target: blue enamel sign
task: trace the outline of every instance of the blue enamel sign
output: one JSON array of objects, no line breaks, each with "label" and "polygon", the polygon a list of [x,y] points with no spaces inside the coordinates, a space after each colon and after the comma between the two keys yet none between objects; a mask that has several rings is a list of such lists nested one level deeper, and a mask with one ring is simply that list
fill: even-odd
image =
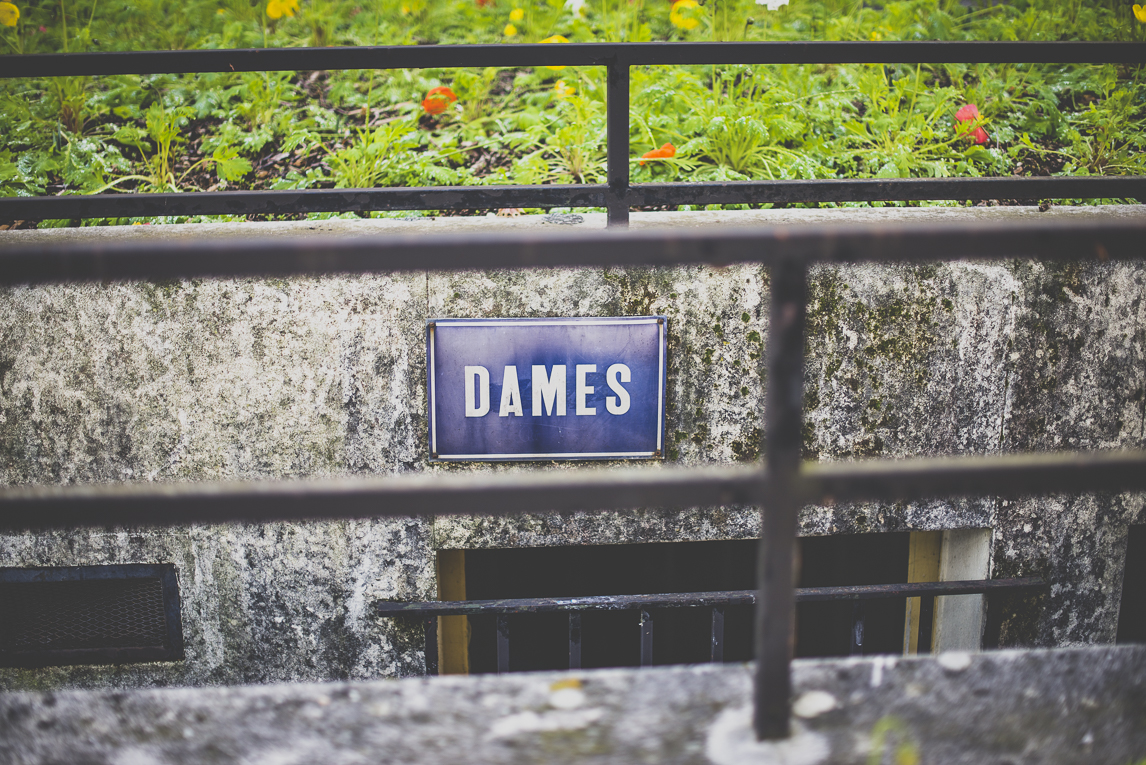
[{"label": "blue enamel sign", "polygon": [[654,459],[663,456],[667,321],[663,316],[629,317],[513,319],[435,319],[427,323],[427,357],[430,457],[435,460],[533,460]]}]

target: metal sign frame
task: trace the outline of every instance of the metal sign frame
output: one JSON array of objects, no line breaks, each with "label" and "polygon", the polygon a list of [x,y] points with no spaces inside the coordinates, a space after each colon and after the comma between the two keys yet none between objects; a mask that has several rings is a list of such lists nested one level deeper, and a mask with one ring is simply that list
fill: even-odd
[{"label": "metal sign frame", "polygon": [[[429,458],[431,462],[587,461],[663,459],[665,452],[664,444],[666,395],[668,318],[661,315],[643,316],[599,317],[478,318],[466,319],[461,318],[431,319],[426,323],[427,373],[427,405]],[[437,331],[439,327],[456,326],[481,327],[605,326],[657,324],[657,403],[655,415],[656,432],[655,449],[646,451],[586,451],[441,454],[438,449],[438,414],[436,377],[437,357]]]}]

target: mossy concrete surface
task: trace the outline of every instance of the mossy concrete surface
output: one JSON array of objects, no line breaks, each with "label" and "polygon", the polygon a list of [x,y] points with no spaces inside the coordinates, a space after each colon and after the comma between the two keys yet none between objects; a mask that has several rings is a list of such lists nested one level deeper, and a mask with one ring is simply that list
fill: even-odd
[{"label": "mossy concrete surface", "polygon": [[877,762],[985,765],[1135,763],[1146,753],[1146,648],[1140,646],[1044,651],[1006,651],[909,659],[889,657],[794,662],[794,736],[780,743],[757,743],[751,731],[751,667],[743,664],[660,668],[224,688],[5,694],[0,697],[0,761],[14,765],[81,762],[90,765],[202,765],[224,763],[359,765],[382,762],[474,765],[491,763],[722,765],[845,765]]},{"label": "mossy concrete surface", "polygon": [[[433,317],[667,314],[670,321],[666,464],[648,468],[757,461],[761,457],[768,272],[762,266],[573,269],[22,287],[0,290],[0,485],[318,477],[433,472],[575,469],[575,465],[432,465],[427,461],[424,322]],[[805,457],[820,460],[1146,446],[1146,264],[1000,262],[821,267],[811,273],[805,407]],[[623,513],[539,513],[513,518],[470,518],[93,530],[0,535],[0,567],[172,562],[178,567],[187,658],[179,663],[0,671],[0,689],[211,684],[368,678],[422,673],[421,628],[372,618],[371,601],[433,599],[435,549],[745,538],[758,534],[756,508],[726,507],[671,512],[649,507]],[[993,575],[1043,574],[1053,585],[1038,597],[997,602],[993,640],[1003,645],[1074,645],[1111,642],[1115,635],[1127,525],[1146,521],[1140,494],[1005,500],[987,499],[805,508],[801,534],[993,527]],[[605,225],[601,215],[571,226],[542,216],[95,228],[3,233],[0,249],[49,239],[209,237],[450,233],[525,228],[554,232]],[[1079,219],[1143,219],[1142,206],[1090,208],[903,208],[633,214],[634,227],[1009,221],[1037,217]]]}]

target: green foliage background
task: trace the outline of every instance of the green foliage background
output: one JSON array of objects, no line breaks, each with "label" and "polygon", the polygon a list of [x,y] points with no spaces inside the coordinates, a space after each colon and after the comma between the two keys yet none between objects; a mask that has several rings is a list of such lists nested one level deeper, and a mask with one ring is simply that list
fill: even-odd
[{"label": "green foliage background", "polygon": [[[604,71],[594,68],[539,69],[518,69],[244,73],[0,80],[0,195],[471,184],[603,182],[605,171]],[[1087,174],[1146,174],[1142,151],[1146,96],[1140,66],[920,65],[645,67],[632,69],[632,181]],[[50,52],[324,45],[378,45],[536,42],[557,33],[574,42],[678,40],[1146,40],[1146,26],[1135,19],[1129,1],[1020,0],[1006,4],[951,0],[796,0],[776,11],[746,0],[709,0],[693,12],[701,23],[689,31],[672,26],[669,0],[303,0],[296,16],[270,19],[265,0],[41,0],[21,4],[18,26],[0,28],[0,38],[13,56]],[[975,146],[953,116],[965,103],[977,103],[990,143]],[[420,104],[428,89],[451,86],[459,100],[439,116],[429,115]],[[639,163],[641,153],[672,142],[676,157]],[[524,13],[512,38],[505,34],[513,9]]]}]

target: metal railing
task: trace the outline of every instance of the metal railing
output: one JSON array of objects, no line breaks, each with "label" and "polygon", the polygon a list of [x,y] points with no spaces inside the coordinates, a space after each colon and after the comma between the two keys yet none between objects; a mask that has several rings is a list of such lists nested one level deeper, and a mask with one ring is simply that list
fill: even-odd
[{"label": "metal railing", "polygon": [[1080,63],[1140,65],[1146,63],[1146,43],[1070,42],[741,42],[737,43],[628,43],[414,46],[120,52],[0,56],[0,77],[10,78],[226,72],[477,67],[598,66],[606,67],[607,184],[443,187],[84,195],[0,198],[0,219],[50,219],[215,215],[275,215],[322,212],[357,212],[430,209],[458,210],[515,207],[606,207],[610,226],[627,226],[630,206],[996,199],[1126,198],[1146,200],[1146,176],[853,179],[630,184],[630,68],[634,66],[748,64],[859,64],[976,63],[1054,64]]},{"label": "metal railing", "polygon": [[[653,660],[654,623],[652,608],[710,608],[711,615],[710,662],[724,662],[724,636],[725,610],[726,606],[755,605],[757,592],[753,590],[737,590],[646,595],[626,595],[455,601],[396,602],[380,601],[373,604],[374,612],[381,617],[421,620],[424,626],[426,665],[428,674],[438,674],[437,618],[444,616],[496,615],[496,665],[498,674],[510,671],[510,615],[561,612],[568,612],[568,669],[580,669],[583,637],[581,616],[585,612],[614,611],[633,611],[640,615],[637,623],[640,646],[640,666],[652,666]],[[1046,583],[1040,576],[1005,579],[795,588],[794,602],[852,601],[854,605],[849,634],[850,654],[864,655],[865,613],[862,603],[866,600],[921,597],[919,650],[930,652],[930,617],[936,597],[1003,592],[1027,592],[1044,588]]]},{"label": "metal railing", "polygon": [[399,236],[346,239],[51,243],[0,250],[0,285],[88,281],[570,266],[611,266],[756,263],[771,267],[765,423],[767,457],[761,466],[561,471],[490,475],[424,475],[336,480],[16,487],[0,488],[0,531],[121,525],[168,525],[449,514],[498,515],[545,511],[757,505],[762,507],[756,615],[755,730],[762,739],[788,736],[791,686],[789,668],[795,593],[792,569],[798,510],[803,504],[857,501],[902,501],[960,495],[1015,495],[1146,490],[1146,452],[1031,454],[800,465],[807,268],[813,264],[1033,257],[1038,259],[1100,262],[1146,258],[1146,222],[1112,222],[945,225],[833,228],[793,227],[732,231],[597,231],[545,236],[527,233],[437,238]]},{"label": "metal railing", "polygon": [[[489,476],[202,484],[12,488],[0,490],[0,529],[132,524],[142,525],[447,514],[502,514],[542,510],[763,505],[756,640],[755,729],[761,738],[785,737],[789,730],[789,643],[793,612],[792,549],[799,506],[823,501],[900,500],[947,495],[1111,491],[1146,488],[1146,455],[1138,452],[941,459],[803,466],[799,464],[807,267],[815,263],[1017,257],[1087,259],[1142,258],[1143,224],[1065,225],[763,230],[751,232],[621,233],[548,237],[322,240],[43,245],[0,252],[0,285],[58,282],[536,267],[761,263],[771,267],[766,419],[767,459],[762,469],[724,468]],[[815,43],[683,43],[508,45],[168,51],[0,56],[0,78],[287,70],[546,66],[604,66],[607,70],[607,184],[595,185],[504,186],[84,195],[0,198],[0,219],[32,219],[510,207],[605,206],[611,226],[626,226],[630,207],[649,205],[1020,198],[1146,198],[1146,177],[1092,177],[823,180],[629,184],[629,71],[632,66],[718,64],[1099,63],[1146,64],[1145,43],[910,42],[898,43]]]}]

